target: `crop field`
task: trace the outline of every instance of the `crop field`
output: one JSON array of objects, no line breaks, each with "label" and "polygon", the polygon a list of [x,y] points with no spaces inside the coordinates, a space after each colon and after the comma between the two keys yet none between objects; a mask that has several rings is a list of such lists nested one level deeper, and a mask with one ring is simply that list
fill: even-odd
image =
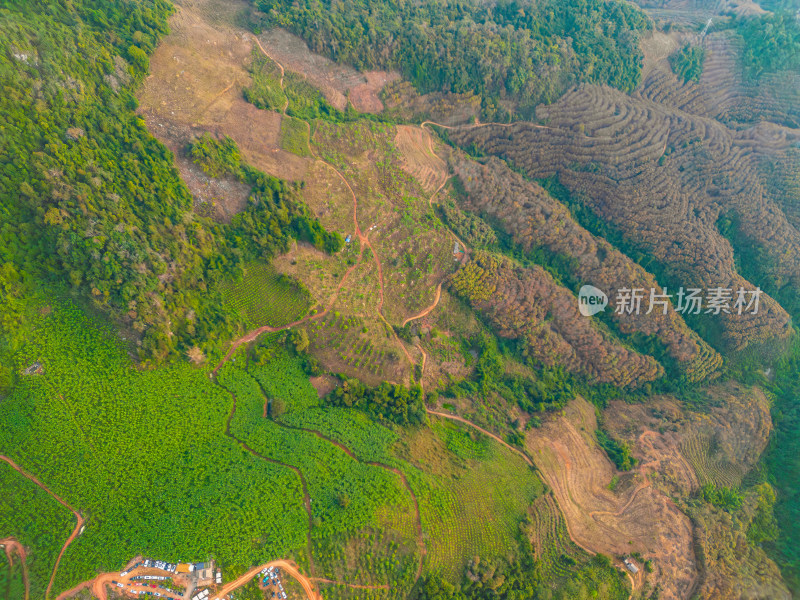
[{"label": "crop field", "polygon": [[578,548],[569,538],[564,519],[551,493],[548,493],[536,499],[529,511],[529,526],[524,528],[534,548],[534,553],[539,562],[542,573],[545,577],[558,580],[570,575],[572,566],[578,561],[588,559],[588,554]]},{"label": "crop field", "polygon": [[280,350],[265,365],[252,367],[250,372],[268,398],[277,398],[284,402],[286,412],[300,411],[319,404],[319,400],[316,392],[303,370],[299,360]]},{"label": "crop field", "polygon": [[318,154],[342,172],[358,198],[359,222],[363,232],[367,234],[384,267],[384,314],[390,322],[402,322],[405,318],[420,311],[432,302],[435,288],[445,275],[454,270],[453,243],[448,232],[429,205],[430,192],[404,168],[404,156],[395,144],[396,128],[384,124],[365,122],[338,124],[320,121],[315,123],[314,142]]},{"label": "crop field", "polygon": [[438,437],[443,440],[447,449],[457,457],[463,460],[480,460],[487,457],[490,447],[490,438],[478,432],[461,426],[454,422],[446,420],[439,420],[432,423],[431,427]]},{"label": "crop field", "polygon": [[271,265],[262,263],[251,263],[246,268],[242,282],[228,280],[220,285],[220,290],[227,305],[244,317],[255,327],[267,325],[278,327],[289,324],[302,318],[307,312],[311,304],[309,294],[299,283],[277,273]]},{"label": "crop field", "polygon": [[[348,244],[343,251],[333,256],[324,253],[306,244],[298,244],[290,248],[288,252],[273,259],[273,264],[278,271],[302,282],[316,302],[326,303],[336,291],[337,287],[348,268],[356,262],[358,255],[358,244]],[[352,214],[348,229],[335,227],[330,229],[329,223],[325,225],[329,231],[335,230],[344,233],[352,229]],[[321,310],[320,305],[316,305],[315,309]]]},{"label": "crop field", "polygon": [[[576,205],[587,207],[610,232],[618,232],[622,250],[635,257],[639,252],[648,257],[659,284],[678,287],[688,281],[705,282],[723,279],[734,289],[756,289],[753,280],[797,281],[800,252],[800,234],[790,225],[774,196],[770,195],[761,167],[762,155],[780,160],[793,147],[793,136],[771,138],[751,146],[750,133],[675,109],[670,103],[655,105],[599,86],[584,86],[569,92],[558,101],[536,113],[547,125],[520,122],[506,128],[491,126],[455,132],[450,137],[465,148],[474,143],[479,149],[509,161],[531,178],[545,179],[556,176]],[[732,351],[763,342],[772,344],[789,336],[789,315],[776,300],[763,295],[758,313],[722,314],[703,334]],[[620,319],[620,329],[658,331],[673,357],[680,361],[693,380],[711,375],[720,365],[720,357],[706,351],[678,314],[656,329],[652,314]],[[533,220],[522,218],[528,209],[518,209],[509,197],[498,202],[508,214],[515,239],[528,244],[548,235],[553,239],[545,244],[550,250],[561,246],[567,256],[575,253],[579,231],[568,212],[562,221],[572,232],[549,227],[534,233]],[[697,215],[710,206],[724,206],[726,213],[737,220],[736,237],[732,245],[713,221],[705,222]],[[624,271],[617,265],[608,264],[608,288],[635,287],[631,282],[621,286],[621,278],[649,278],[641,267]],[[733,251],[746,252],[748,247],[759,247],[763,257],[748,262],[753,270],[764,269],[764,274],[739,272]],[[719,182],[719,189],[707,190],[696,199],[698,211],[680,212],[682,199],[692,194],[702,180]],[[584,257],[577,256],[576,273],[585,268]],[[680,217],[664,220],[665,209]],[[739,193],[744,188],[753,190],[746,198]],[[483,190],[492,203],[498,200]],[[641,231],[652,231],[654,235],[642,236]],[[652,288],[650,282],[637,287]]]},{"label": "crop field", "polygon": [[[119,341],[68,305],[54,305],[49,315],[41,317],[35,334],[19,356],[20,366],[39,360],[44,364],[44,375],[24,378],[0,407],[0,450],[88,518],[85,531],[69,546],[61,562],[52,590],[56,594],[94,576],[99,571],[114,571],[138,553],[175,560],[213,555],[228,565],[246,565],[292,554],[304,546],[308,520],[302,509],[302,488],[292,470],[256,459],[224,436],[225,421],[232,405],[229,395],[209,381],[207,373],[184,364],[153,370],[138,370],[131,364]],[[55,516],[33,496],[37,510],[21,523],[32,533],[64,520],[60,512]],[[59,544],[31,560],[41,562],[35,573],[46,573],[48,563],[66,539],[66,534]],[[7,505],[0,502],[1,522],[8,521]],[[52,529],[54,537],[67,530],[63,524]],[[38,574],[32,586],[47,585]]]},{"label": "crop field", "polygon": [[[403,469],[419,501],[423,525],[428,541],[427,569],[440,572],[455,583],[467,561],[476,555],[484,558],[505,557],[515,552],[520,520],[530,504],[544,491],[541,481],[519,457],[493,442],[484,447],[481,441],[476,444],[484,448],[476,453],[472,448],[471,455],[481,454],[481,458],[453,461],[447,449],[447,442],[430,430],[419,430],[408,442],[408,458],[413,465]],[[460,444],[466,445],[463,437]]]},{"label": "crop field", "polygon": [[[23,577],[23,570],[18,558],[14,557],[14,562],[13,566],[10,564],[5,552],[0,552],[0,596],[8,600],[24,600],[25,592]],[[45,593],[42,588],[41,593]]]},{"label": "crop field", "polygon": [[342,584],[330,583],[320,583],[319,588],[325,600],[389,600],[396,597],[391,590],[379,589],[375,589],[353,588]]},{"label": "crop field", "polygon": [[334,311],[310,325],[308,329],[312,349],[324,356],[329,355],[328,360],[340,364],[342,372],[358,374],[364,377],[366,381],[377,383],[384,380],[401,380],[404,369],[404,357],[383,322],[362,317],[350,316]]},{"label": "crop field", "polygon": [[306,410],[289,412],[281,417],[281,421],[290,426],[318,431],[327,437],[346,446],[360,461],[376,461],[392,466],[398,462],[392,451],[392,447],[398,439],[398,434],[391,430],[372,421],[363,413],[344,408],[328,407],[324,408],[311,408]]},{"label": "crop field", "polygon": [[[9,536],[17,540],[28,552],[27,562],[29,573],[32,597],[44,597],[47,584],[60,548],[75,526],[75,518],[69,511],[44,491],[5,462],[0,462],[0,531],[4,532],[1,537]],[[10,567],[11,579],[8,583],[15,584],[22,572],[19,557],[13,554],[14,567]],[[0,597],[4,588],[4,583],[0,580]],[[5,552],[0,551],[0,557],[5,558]],[[5,570],[0,566],[0,574]]]},{"label": "crop field", "polygon": [[261,109],[277,111],[281,111],[287,102],[286,96],[281,88],[281,73],[279,67],[256,46],[252,50],[249,70],[252,80],[251,84],[243,90],[244,97],[247,101]]},{"label": "crop field", "polygon": [[[237,410],[230,424],[231,433],[262,456],[297,469],[303,476],[309,498],[311,530],[311,571],[316,576],[366,585],[388,584],[406,588],[412,583],[417,549],[414,537],[414,510],[412,501],[397,475],[384,468],[363,463],[352,456],[349,451],[308,431],[297,430],[263,417],[264,396],[258,383],[249,373],[228,363],[220,373],[220,383],[236,396]],[[286,361],[258,368],[280,373],[286,366]],[[296,407],[292,412],[302,411],[291,400],[287,405]],[[281,381],[289,382],[292,376],[282,377]],[[313,388],[308,384],[314,399]]]},{"label": "crop field", "polygon": [[737,487],[741,482],[744,471],[741,466],[733,463],[723,453],[718,451],[718,442],[713,435],[705,432],[691,432],[683,441],[681,445],[681,452],[686,458],[694,469],[701,485],[711,482],[720,487]]},{"label": "crop field", "polygon": [[[415,583],[424,542],[423,572],[441,571],[453,581],[472,557],[504,557],[516,552],[520,522],[544,489],[540,480],[519,457],[489,439],[452,423],[435,421],[432,428],[390,430],[369,420],[362,412],[322,407],[299,361],[278,346],[262,356],[264,364],[246,367],[243,352],[221,369],[215,384],[204,370],[181,365],[145,372],[132,367],[119,342],[71,307],[55,305],[20,356],[20,366],[40,359],[45,374],[27,378],[0,407],[0,418],[9,425],[0,434],[0,452],[9,456],[87,517],[86,530],[67,548],[55,581],[55,594],[91,578],[99,571],[116,570],[138,552],[171,560],[212,555],[233,569],[279,557],[292,557],[309,575],[360,586],[389,586],[389,591],[330,585],[331,593],[340,598],[403,598]],[[54,558],[73,525],[73,517],[45,495],[33,491],[0,496],[0,524],[29,548],[33,590],[43,589]],[[0,471],[3,492],[30,484],[7,469]],[[281,401],[285,411],[273,419],[263,417],[266,397]],[[9,504],[9,498],[34,498],[23,507]],[[25,529],[7,525],[10,517]]]}]

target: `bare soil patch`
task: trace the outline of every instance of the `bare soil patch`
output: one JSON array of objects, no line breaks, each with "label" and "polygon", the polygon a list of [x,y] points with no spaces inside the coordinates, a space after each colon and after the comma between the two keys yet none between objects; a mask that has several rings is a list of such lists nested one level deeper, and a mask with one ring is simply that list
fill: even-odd
[{"label": "bare soil patch", "polygon": [[399,74],[381,71],[373,71],[361,73],[351,67],[338,64],[323,56],[313,53],[302,39],[282,29],[275,28],[262,34],[259,38],[267,52],[287,69],[302,75],[313,85],[321,90],[326,99],[339,110],[343,110],[347,107],[348,99],[356,109],[362,112],[375,113],[381,112],[384,107],[380,97],[380,92],[386,84],[399,79]]},{"label": "bare soil patch", "polygon": [[736,487],[760,457],[768,442],[772,428],[768,399],[760,389],[730,383],[709,389],[712,402],[719,405],[706,412],[691,412],[672,397],[658,397],[644,405],[629,405],[622,402],[611,402],[605,413],[605,422],[612,434],[634,443],[634,454],[643,465],[654,464],[671,493],[689,494],[699,486],[710,482],[720,486]]},{"label": "bare soil patch", "polygon": [[323,376],[311,377],[310,382],[315,389],[319,398],[322,398],[334,390],[338,385],[337,379],[329,375],[321,375]]},{"label": "bare soil patch", "polygon": [[636,551],[654,561],[655,571],[653,576],[662,587],[661,598],[681,599],[690,597],[697,572],[692,540],[692,525],[688,517],[664,494],[651,485],[645,470],[640,468],[620,481],[616,491],[610,491],[609,486],[614,475],[620,476],[593,438],[597,425],[593,406],[579,398],[568,405],[563,415],[545,424],[542,428],[528,433],[526,447],[553,493],[564,514],[570,536],[578,545],[591,552],[600,552],[611,555],[626,555]]},{"label": "bare soil patch", "polygon": [[380,98],[380,92],[386,84],[401,78],[398,73],[383,71],[369,71],[361,73],[346,65],[340,65],[325,57],[311,51],[305,41],[283,29],[274,28],[260,35],[259,39],[270,56],[283,65],[287,70],[298,73],[307,79],[309,83],[320,90],[328,102],[339,110],[345,110],[349,101],[357,111],[377,114],[383,110],[383,103]]},{"label": "bare soil patch", "polygon": [[398,125],[394,142],[401,154],[401,163],[403,169],[418,180],[427,193],[432,193],[440,186],[447,176],[447,166],[444,160],[435,153],[431,135],[427,130],[420,127],[405,125]]},{"label": "bare soil patch", "polygon": [[249,5],[239,0],[223,3],[213,0],[197,0],[180,5],[170,21],[171,32],[162,42],[151,57],[151,73],[139,93],[140,111],[151,132],[175,154],[176,166],[198,202],[211,204],[218,217],[225,219],[243,208],[250,188],[234,181],[211,180],[196,167],[186,153],[188,145],[200,134],[209,131],[219,137],[228,136],[234,139],[247,162],[259,170],[284,179],[295,181],[305,177],[308,160],[280,149],[281,114],[260,110],[243,99],[242,90],[251,83],[246,66],[250,58],[255,39],[250,33],[234,25],[236,12],[248,9]]}]

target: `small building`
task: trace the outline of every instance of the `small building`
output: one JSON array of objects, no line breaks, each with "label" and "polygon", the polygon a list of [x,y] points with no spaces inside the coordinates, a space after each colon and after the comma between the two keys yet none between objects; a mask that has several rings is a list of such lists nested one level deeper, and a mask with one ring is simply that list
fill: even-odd
[{"label": "small building", "polygon": [[627,569],[633,574],[637,574],[638,572],[638,568],[635,564],[630,558],[625,558],[624,563]]},{"label": "small building", "polygon": [[37,361],[28,367],[23,371],[23,375],[29,376],[32,375],[38,375],[43,373],[43,366],[41,362]]},{"label": "small building", "polygon": [[453,252],[453,254],[458,254],[461,252],[459,243],[457,242],[455,242]]},{"label": "small building", "polygon": [[352,238],[351,239],[351,235],[348,234],[345,238],[345,243],[350,243]]}]

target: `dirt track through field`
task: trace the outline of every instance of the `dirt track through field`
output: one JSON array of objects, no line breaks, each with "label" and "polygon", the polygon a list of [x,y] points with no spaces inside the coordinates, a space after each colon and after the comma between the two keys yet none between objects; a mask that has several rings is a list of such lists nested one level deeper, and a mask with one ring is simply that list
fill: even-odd
[{"label": "dirt track through field", "polygon": [[333,306],[339,294],[347,279],[350,275],[361,263],[363,255],[363,247],[362,245],[356,263],[349,267],[341,279],[324,310],[317,314],[311,315],[299,320],[281,327],[263,326],[252,331],[239,338],[232,343],[231,347],[226,355],[214,369],[211,375],[215,376],[218,371],[231,357],[241,345],[255,341],[262,333],[275,333],[286,330],[303,323],[321,318],[327,314]]},{"label": "dirt track through field", "polygon": [[436,289],[433,303],[428,307],[419,313],[404,320],[401,326],[405,327],[410,321],[416,320],[422,318],[426,316],[435,309],[439,302],[441,296],[442,286],[444,282],[443,281],[438,284]]},{"label": "dirt track through field", "polygon": [[351,584],[347,583],[324,578],[313,578],[312,580],[316,582],[325,583],[344,586],[354,589],[373,590],[388,590],[389,588],[388,584],[380,585],[369,585]]},{"label": "dirt track through field", "polygon": [[[362,461],[346,446],[342,443],[329,437],[317,430],[300,427],[292,426],[279,422],[280,425],[287,428],[311,433],[319,438],[332,444],[344,451],[350,458],[368,465],[378,467],[391,472],[399,477],[413,501],[415,509],[415,530],[418,548],[420,552],[420,556],[414,582],[415,584],[421,576],[424,557],[427,555],[427,548],[424,540],[420,509],[418,500],[411,487],[404,473],[398,468],[376,461]],[[389,589],[387,584],[384,589]]]},{"label": "dirt track through field", "polygon": [[25,471],[12,460],[5,456],[0,455],[0,459],[10,465],[11,467],[30,480],[43,490],[54,498],[58,502],[69,510],[75,515],[77,522],[75,528],[63,545],[54,565],[46,591],[45,598],[49,597],[50,593],[59,565],[64,553],[69,545],[77,538],[84,524],[84,520],[80,514],[60,497],[50,490],[35,477]]},{"label": "dirt track through field", "polygon": [[13,567],[14,563],[13,555],[16,553],[20,560],[22,569],[23,582],[25,591],[25,600],[29,599],[30,586],[27,562],[27,556],[24,548],[15,538],[6,538],[4,539],[0,539],[0,545],[4,546],[6,556],[10,566]]},{"label": "dirt track through field", "polygon": [[[379,299],[377,307],[378,315],[392,333],[393,337],[405,355],[411,365],[416,364],[407,349],[383,315],[384,293],[384,281],[381,262],[368,236],[362,232],[358,220],[358,200],[356,194],[347,180],[334,166],[317,156],[313,149],[311,142],[311,124],[304,120],[309,133],[308,140],[308,149],[313,158],[331,169],[343,182],[353,197],[353,212],[354,232],[360,243],[360,248],[358,261],[348,269],[340,281],[325,310],[317,314],[278,328],[267,326],[263,326],[246,334],[240,338],[234,341],[229,351],[213,371],[215,375],[219,369],[233,354],[243,344],[250,343],[259,337],[262,333],[284,331],[309,320],[321,318],[330,310],[347,278],[350,274],[361,262],[365,245],[369,248],[377,269],[379,284]],[[285,70],[282,64],[277,61],[267,52],[258,39],[254,38],[256,43],[263,54],[277,65],[281,73],[280,86],[283,91]],[[282,112],[285,116],[288,106],[288,95]]]},{"label": "dirt track through field", "polygon": [[[425,125],[431,125],[449,130],[460,129],[466,129],[466,130],[489,126],[508,127],[518,124],[519,123],[497,123],[493,122],[487,123],[475,123],[467,125],[458,125],[450,126],[437,123],[432,121],[426,120],[420,124],[420,127],[425,127]],[[540,129],[545,129],[549,130],[553,128],[542,125],[535,125],[531,123],[525,123],[530,127]]]},{"label": "dirt track through field", "polygon": [[230,430],[231,421],[235,415],[237,407],[237,398],[235,394],[220,383],[215,376],[214,380],[216,384],[230,395],[233,401],[232,407],[227,419],[224,434],[237,443],[245,450],[257,458],[273,464],[291,469],[297,475],[300,480],[303,492],[303,504],[308,517],[308,529],[306,539],[309,564],[309,570],[313,576],[315,570],[312,551],[311,530],[313,526],[313,518],[311,508],[311,500],[306,480],[302,472],[299,468],[263,455],[250,447],[247,443],[235,436]]},{"label": "dirt track through field", "polygon": [[435,411],[427,408],[425,409],[428,414],[455,421],[469,426],[498,442],[505,447],[522,458],[530,467],[534,467],[534,464],[530,457],[522,451],[512,446],[498,436],[490,432],[465,418],[447,413]]}]

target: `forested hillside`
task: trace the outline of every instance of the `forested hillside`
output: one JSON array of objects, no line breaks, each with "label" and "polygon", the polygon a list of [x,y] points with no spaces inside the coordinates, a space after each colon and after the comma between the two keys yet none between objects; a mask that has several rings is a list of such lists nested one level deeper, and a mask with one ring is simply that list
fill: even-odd
[{"label": "forested hillside", "polygon": [[766,15],[758,19],[752,19],[743,21],[740,28],[741,34],[745,41],[746,46],[743,54],[743,61],[747,74],[753,77],[758,77],[763,74],[786,70],[797,70],[800,66],[800,23],[796,15],[787,11],[771,15]]},{"label": "forested hillside", "polygon": [[537,103],[554,101],[569,86],[579,81],[605,83],[630,92],[639,82],[642,55],[638,45],[639,35],[651,29],[651,20],[627,2],[596,0],[569,2],[550,0],[536,4],[507,0],[480,2],[476,0],[424,2],[302,0],[298,2],[279,0],[257,0],[256,4],[266,15],[266,22],[284,27],[303,37],[313,50],[360,69],[397,69],[422,92],[450,91],[460,93],[474,93],[483,97],[485,109],[494,114],[497,100],[511,99],[515,112],[530,116]]},{"label": "forested hillside", "polygon": [[[0,15],[4,52],[0,53],[2,155],[15,158],[0,168],[0,262],[3,266],[1,284],[19,295],[43,284],[55,289],[74,290],[123,324],[138,341],[137,353],[143,358],[160,360],[196,345],[203,347],[233,335],[240,325],[224,312],[212,285],[223,277],[241,272],[244,261],[269,257],[285,249],[291,236],[317,242],[328,250],[338,249],[342,241],[325,237],[290,186],[245,167],[229,144],[208,138],[195,148],[197,159],[214,175],[213,161],[229,161],[219,168],[254,187],[248,210],[229,226],[217,224],[194,213],[192,197],[175,169],[171,153],[151,136],[137,113],[133,92],[148,70],[148,55],[166,32],[172,5],[165,0],[106,2],[100,0],[42,1],[5,3]],[[11,293],[1,304],[6,326],[17,320]]]}]

